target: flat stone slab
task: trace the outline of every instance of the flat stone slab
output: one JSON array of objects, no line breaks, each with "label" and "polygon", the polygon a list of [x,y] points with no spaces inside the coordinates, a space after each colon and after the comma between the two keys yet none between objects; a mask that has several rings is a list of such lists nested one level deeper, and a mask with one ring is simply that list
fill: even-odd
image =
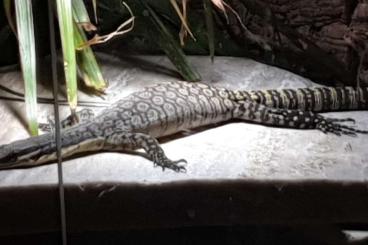
[{"label": "flat stone slab", "polygon": [[[184,158],[188,161],[187,173],[179,173],[154,167],[151,162],[139,155],[116,153],[101,153],[68,160],[63,163],[64,180],[66,184],[67,202],[70,218],[80,225],[88,229],[116,228],[117,223],[120,227],[163,226],[162,220],[172,220],[167,224],[180,225],[239,223],[243,220],[269,222],[321,222],[325,220],[343,222],[368,221],[368,214],[359,212],[366,209],[368,202],[367,196],[368,160],[368,135],[355,137],[327,135],[315,130],[298,130],[268,127],[249,123],[235,122],[199,131],[186,132],[161,144],[170,159]],[[0,170],[0,200],[8,200],[0,202],[0,217],[13,217],[14,226],[9,226],[6,219],[0,219],[0,232],[9,233],[25,231],[32,225],[35,232],[58,229],[57,211],[57,168],[55,163],[28,169]],[[212,65],[208,57],[190,57],[190,61],[202,75],[203,80],[214,86],[246,90],[316,86],[311,81],[286,71],[243,58],[217,57]],[[103,72],[110,85],[103,98],[80,93],[79,100],[109,104],[134,91],[157,82],[179,80],[178,76],[167,58],[159,56],[144,56],[118,58],[106,55],[99,55]],[[0,115],[4,126],[0,128],[0,144],[28,137],[24,122],[25,108],[22,102],[0,101]],[[350,117],[356,119],[356,127],[368,130],[368,113],[364,111],[325,113],[326,116],[341,118]],[[0,74],[0,85],[22,92],[23,83],[18,70]],[[121,222],[109,223],[105,218],[115,216],[114,212],[133,212],[131,218]],[[41,104],[39,108],[40,121],[46,122],[47,115],[52,115],[53,106]],[[216,207],[198,220],[196,210],[205,210],[206,206],[218,205],[228,210],[220,215],[222,209]],[[34,216],[41,211],[46,219],[37,225],[21,218]],[[76,210],[87,216],[96,215],[96,223],[83,221]],[[39,96],[50,97],[50,88],[39,85]],[[302,205],[288,215],[289,208],[294,204]],[[26,203],[35,209],[31,213],[28,208],[19,212]],[[341,213],[348,203],[354,211]],[[68,108],[64,105],[60,110],[65,117],[68,113]],[[250,220],[246,210],[255,212]],[[305,208],[313,208],[309,218]],[[148,223],[143,221],[150,216],[155,218]],[[272,216],[263,219],[264,212]],[[132,198],[133,192],[137,190],[136,199]],[[292,191],[283,194],[285,188]],[[51,195],[54,200],[45,200]],[[322,200],[327,195],[330,200]],[[156,195],[162,191],[163,195]]]}]

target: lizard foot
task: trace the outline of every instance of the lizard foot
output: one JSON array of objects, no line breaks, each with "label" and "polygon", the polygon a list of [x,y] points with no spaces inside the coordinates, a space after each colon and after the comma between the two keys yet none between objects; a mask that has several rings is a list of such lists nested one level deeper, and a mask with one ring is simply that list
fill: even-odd
[{"label": "lizard foot", "polygon": [[[154,166],[160,166],[164,171],[166,168],[173,170],[177,172],[186,172],[185,164],[187,163],[184,159],[176,160],[178,161],[173,161],[168,158],[156,139],[149,135],[148,134],[127,132],[118,130],[109,136],[108,136],[106,140],[109,143],[116,146],[120,145],[127,148],[143,148],[148,155],[149,159],[153,161]],[[186,163],[184,164],[179,164],[181,163]]]},{"label": "lizard foot", "polygon": [[361,130],[341,124],[341,122],[350,122],[355,123],[355,120],[350,118],[342,119],[330,118],[326,118],[322,116],[319,115],[316,119],[316,128],[324,133],[331,133],[339,136],[343,135],[347,135],[355,137],[358,133],[363,134],[368,134],[368,131],[364,130]]},{"label": "lizard foot", "polygon": [[49,133],[50,132],[54,133],[55,125],[54,121],[50,115],[48,115],[47,118],[48,123],[39,123],[39,125],[38,126],[41,131]]},{"label": "lizard foot", "polygon": [[40,123],[39,122],[38,127],[42,132],[48,132],[46,133],[52,132],[52,127],[51,129],[50,124],[44,123]]},{"label": "lizard foot", "polygon": [[[154,167],[158,166],[162,167],[163,172],[165,169],[166,168],[173,170],[176,172],[186,172],[186,170],[185,166],[187,162],[185,159],[181,159],[179,160],[173,161],[169,159],[163,154],[162,154],[159,152],[153,156]],[[180,163],[184,163],[185,164],[180,164]]]}]

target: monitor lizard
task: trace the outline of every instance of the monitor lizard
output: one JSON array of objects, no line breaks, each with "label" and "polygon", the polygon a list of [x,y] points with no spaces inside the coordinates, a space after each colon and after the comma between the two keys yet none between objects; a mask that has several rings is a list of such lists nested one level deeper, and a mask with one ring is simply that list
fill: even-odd
[{"label": "monitor lizard", "polygon": [[[362,110],[368,108],[368,88],[355,89],[350,87],[338,88],[323,87],[319,88],[288,89],[278,90],[253,91],[231,90],[223,88],[218,88],[202,83],[178,82],[166,82],[147,87],[142,90],[131,94],[121,99],[98,115],[61,131],[62,153],[63,158],[90,151],[143,148],[155,165],[177,171],[185,171],[185,159],[170,160],[165,154],[157,139],[158,138],[189,129],[238,119],[270,126],[304,129],[316,129],[326,133],[355,136],[358,132],[367,135],[368,131],[359,130],[344,124],[344,122],[355,122],[350,118],[342,119],[328,118],[315,112],[323,111],[350,110]],[[56,147],[53,133],[48,133],[0,146],[0,169],[36,166],[56,160]]]}]

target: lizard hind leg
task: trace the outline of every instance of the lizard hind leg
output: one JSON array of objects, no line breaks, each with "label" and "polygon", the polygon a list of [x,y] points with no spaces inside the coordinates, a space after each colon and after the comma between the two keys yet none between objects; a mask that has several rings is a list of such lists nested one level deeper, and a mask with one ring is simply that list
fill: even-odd
[{"label": "lizard hind leg", "polygon": [[184,166],[181,163],[187,164],[186,160],[182,159],[174,161],[169,159],[165,154],[158,141],[150,135],[142,133],[135,133],[123,131],[119,131],[113,133],[107,137],[106,142],[113,145],[120,146],[126,148],[143,148],[148,155],[149,159],[153,161],[154,166],[160,166],[163,170],[166,168],[171,169],[177,172],[185,172],[186,170]]},{"label": "lizard hind leg", "polygon": [[294,128],[303,128],[316,129],[321,131],[324,133],[331,133],[339,136],[344,135],[355,136],[359,133],[360,134],[368,134],[368,131],[364,130],[360,130],[350,126],[345,125],[342,123],[351,123],[355,124],[355,120],[351,118],[341,118],[343,119],[323,117],[325,116],[311,111],[293,110],[275,109],[271,108],[270,111],[270,118],[278,118],[278,120],[273,119],[275,123],[281,119],[286,122],[286,126]]},{"label": "lizard hind leg", "polygon": [[340,123],[345,122],[350,122],[355,123],[355,120],[350,118],[343,119],[329,118],[323,117],[322,115],[316,114],[316,120],[315,118],[316,128],[324,133],[332,133],[339,136],[342,135],[357,136],[358,132],[360,134],[368,134],[368,130],[360,130]]},{"label": "lizard hind leg", "polygon": [[317,113],[310,111],[305,111],[297,109],[292,110],[280,108],[276,108],[268,107],[258,103],[250,102],[239,103],[238,111],[239,115],[238,118],[256,122],[266,125],[302,129],[316,129],[321,131],[324,133],[331,133],[337,135],[344,135],[355,136],[358,134],[368,134],[368,131],[358,129],[345,125],[346,122],[355,123],[355,120],[351,118],[339,119],[325,117]]}]

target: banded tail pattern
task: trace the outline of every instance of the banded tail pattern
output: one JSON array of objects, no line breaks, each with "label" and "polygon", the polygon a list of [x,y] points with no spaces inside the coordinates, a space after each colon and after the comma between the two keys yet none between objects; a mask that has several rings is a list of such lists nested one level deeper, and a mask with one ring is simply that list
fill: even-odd
[{"label": "banded tail pattern", "polygon": [[239,90],[231,92],[232,98],[239,101],[244,100],[251,100],[273,108],[294,109],[308,110],[316,112],[352,110],[361,110],[368,109],[368,87],[364,88],[342,87],[311,87],[309,88],[287,89],[261,90],[255,91],[243,91]]}]

